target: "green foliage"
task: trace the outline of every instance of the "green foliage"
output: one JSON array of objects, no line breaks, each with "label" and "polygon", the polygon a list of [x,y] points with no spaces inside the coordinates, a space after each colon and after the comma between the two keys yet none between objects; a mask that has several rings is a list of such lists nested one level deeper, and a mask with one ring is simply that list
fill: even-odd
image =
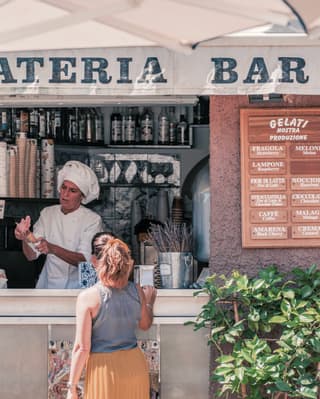
[{"label": "green foliage", "polygon": [[319,375],[317,375],[317,364],[320,360],[320,271],[315,264],[306,270],[295,268],[290,275],[282,275],[274,265],[261,270],[257,277],[251,278],[236,271],[229,277],[212,275],[206,281],[204,288],[195,294],[205,293],[209,295],[209,302],[202,309],[195,322],[191,322],[195,330],[206,327],[209,331],[207,344],[214,345],[220,354],[216,361],[212,377],[221,387],[216,396],[222,396],[227,393],[241,394],[241,384],[248,386],[247,399],[275,398],[278,392],[287,393],[290,398],[305,398],[316,399],[319,386]]}]

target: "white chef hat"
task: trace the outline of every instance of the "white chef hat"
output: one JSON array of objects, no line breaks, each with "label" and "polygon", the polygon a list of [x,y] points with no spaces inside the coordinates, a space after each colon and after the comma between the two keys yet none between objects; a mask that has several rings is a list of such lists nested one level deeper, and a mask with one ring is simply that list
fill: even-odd
[{"label": "white chef hat", "polygon": [[76,185],[80,190],[84,196],[81,202],[84,204],[86,204],[99,197],[100,189],[97,177],[91,168],[84,164],[78,161],[72,160],[67,162],[66,162],[62,169],[58,173],[58,190],[60,190],[62,183],[66,180],[70,181]]}]

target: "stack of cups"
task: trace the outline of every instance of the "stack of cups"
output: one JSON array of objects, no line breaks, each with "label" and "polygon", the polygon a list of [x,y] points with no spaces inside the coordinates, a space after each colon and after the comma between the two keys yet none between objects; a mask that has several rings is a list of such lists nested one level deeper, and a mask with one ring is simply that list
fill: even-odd
[{"label": "stack of cups", "polygon": [[17,189],[17,165],[18,149],[16,145],[10,145],[7,152],[8,153],[9,161],[9,196],[14,198],[18,196]]},{"label": "stack of cups", "polygon": [[26,184],[25,180],[26,162],[27,140],[27,133],[25,132],[19,132],[17,133],[16,134],[16,142],[18,150],[18,154],[17,177],[18,187],[17,191],[18,193],[18,197],[26,197]]},{"label": "stack of cups", "polygon": [[28,182],[27,188],[28,192],[28,197],[33,198],[37,197],[36,196],[36,179],[37,157],[37,140],[35,139],[28,139],[28,162],[29,165],[27,169],[26,181]]},{"label": "stack of cups", "polygon": [[7,144],[4,142],[0,142],[0,196],[5,197],[8,195],[7,188],[8,184],[7,163]]},{"label": "stack of cups", "polygon": [[172,222],[178,224],[182,224],[184,221],[184,205],[182,197],[178,196],[177,196],[173,198],[172,208],[171,212],[171,216]]}]

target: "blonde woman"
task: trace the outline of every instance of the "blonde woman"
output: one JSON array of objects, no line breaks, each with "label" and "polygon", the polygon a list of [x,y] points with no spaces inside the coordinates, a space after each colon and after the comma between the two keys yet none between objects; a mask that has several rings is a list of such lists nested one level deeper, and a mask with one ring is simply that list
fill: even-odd
[{"label": "blonde woman", "polygon": [[93,251],[92,263],[96,265],[99,280],[97,284],[81,292],[78,297],[76,308],[76,333],[69,379],[67,399],[78,399],[77,385],[84,367],[86,367],[85,386],[85,399],[149,399],[149,381],[147,364],[143,354],[137,345],[136,328],[146,330],[150,328],[153,318],[153,307],[156,297],[156,290],[150,286],[141,288],[128,280],[134,264],[128,247],[122,240],[110,238],[97,251]]}]

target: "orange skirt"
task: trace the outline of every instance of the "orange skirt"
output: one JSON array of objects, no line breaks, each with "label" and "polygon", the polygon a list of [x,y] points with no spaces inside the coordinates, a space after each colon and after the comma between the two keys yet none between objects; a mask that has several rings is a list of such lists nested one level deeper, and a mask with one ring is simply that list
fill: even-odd
[{"label": "orange skirt", "polygon": [[141,350],[137,347],[129,350],[121,350],[109,353],[90,353],[86,368],[84,395],[84,399],[149,399],[149,378],[147,362]]}]

